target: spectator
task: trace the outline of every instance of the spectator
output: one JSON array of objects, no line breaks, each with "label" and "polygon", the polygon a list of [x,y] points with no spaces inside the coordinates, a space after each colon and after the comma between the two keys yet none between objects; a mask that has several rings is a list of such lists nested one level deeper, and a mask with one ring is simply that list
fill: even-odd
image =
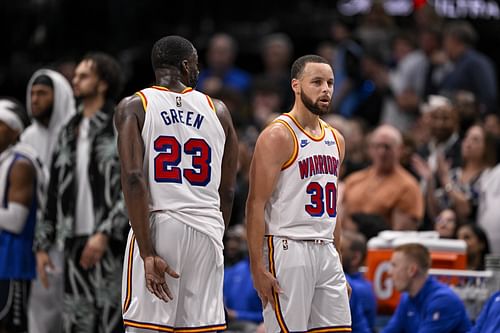
[{"label": "spectator", "polygon": [[250,269],[250,263],[248,257],[248,253],[246,249],[245,231],[243,229],[240,244],[241,249],[242,247],[243,258],[232,266],[224,268],[224,303],[227,311],[228,327],[228,331],[235,331],[253,333],[258,325],[263,322],[262,304],[258,295],[253,286]]},{"label": "spectator", "polygon": [[442,155],[438,155],[437,178],[439,183],[436,182],[428,166],[421,160],[417,158],[414,160],[415,166],[419,173],[427,182],[427,195],[428,213],[431,218],[437,216],[437,212],[447,207],[452,207],[456,212],[459,223],[471,222],[475,222],[479,202],[480,188],[480,179],[484,171],[493,166],[496,160],[496,150],[495,143],[492,137],[485,132],[484,128],[479,125],[475,125],[470,127],[461,143],[461,149],[462,161],[460,166],[450,169],[449,165]]},{"label": "spectator", "polygon": [[477,320],[470,333],[494,333],[500,331],[500,291],[497,291],[490,296],[488,300],[485,304]]},{"label": "spectator", "polygon": [[402,137],[400,132],[395,128],[389,125],[381,125],[374,130],[369,138],[369,152],[372,162],[371,166],[363,170],[353,173],[344,180],[345,188],[343,196],[343,206],[346,214],[362,213],[375,214],[383,216],[388,228],[395,230],[416,230],[421,222],[424,208],[423,197],[417,182],[412,175],[405,170],[400,163],[400,157],[402,145]]},{"label": "spectator", "polygon": [[265,36],[262,40],[260,54],[264,67],[263,72],[256,77],[273,84],[277,87],[281,102],[278,109],[281,110],[289,110],[293,104],[293,95],[290,86],[291,77],[289,68],[293,57],[294,48],[293,43],[289,36],[285,33],[274,33]]},{"label": "spectator", "polygon": [[464,305],[458,296],[448,286],[437,281],[427,274],[431,264],[430,254],[427,248],[420,244],[406,244],[395,247],[391,259],[390,275],[393,281],[395,289],[403,293],[396,310],[386,327],[382,331],[382,333],[402,332],[407,333],[417,332],[424,333],[432,333],[436,332],[445,333],[463,333],[468,331],[471,326]]},{"label": "spectator", "polygon": [[482,228],[476,224],[472,223],[468,223],[459,227],[457,233],[457,238],[465,241],[467,245],[467,269],[472,270],[485,270],[485,256],[490,253],[490,248],[488,238],[486,234]]},{"label": "spectator", "polygon": [[435,223],[434,228],[439,234],[439,238],[456,239],[458,225],[457,218],[455,211],[449,208],[448,208],[441,211],[437,217]]},{"label": "spectator", "polygon": [[498,208],[500,201],[500,164],[497,164],[494,168],[487,172],[485,174],[481,179],[479,204],[477,218],[477,224],[481,226],[486,232],[489,238],[491,247],[491,252],[495,254],[500,254],[500,211]]},{"label": "spectator", "polygon": [[250,87],[251,79],[249,73],[235,66],[236,59],[238,52],[238,48],[236,40],[228,34],[224,33],[217,33],[210,38],[206,56],[206,67],[200,71],[198,86],[200,90],[209,95],[214,95],[223,87],[234,89],[245,95]]},{"label": "spectator", "polygon": [[454,66],[451,72],[444,78],[440,88],[442,92],[455,92],[461,90],[470,91],[477,97],[481,114],[497,110],[497,99],[498,88],[495,68],[491,61],[488,57],[474,49],[474,45],[477,39],[477,35],[471,24],[465,21],[455,21],[447,24],[444,29],[444,48],[448,56],[452,61]]},{"label": "spectator", "polygon": [[[27,91],[27,111],[34,121],[23,133],[21,141],[33,147],[38,153],[45,168],[49,168],[60,130],[76,112],[72,88],[70,84],[64,76],[55,71],[48,69],[40,69],[34,73],[28,84]],[[56,333],[62,331],[62,311],[63,305],[61,301],[63,294],[63,253],[53,246],[48,252],[54,267],[51,268],[50,274],[39,274],[37,279],[32,282],[28,311],[29,331],[33,333]],[[47,275],[48,280],[39,279]]]},{"label": "spectator", "polygon": [[[360,233],[344,230],[342,237],[341,251],[343,268],[354,293],[356,293],[362,311],[362,315],[366,320],[371,331],[375,331],[375,324],[377,309],[376,299],[371,282],[365,279],[364,275],[360,272],[360,268],[364,263],[367,251],[367,246],[365,237]],[[351,304],[353,299],[351,295]],[[354,317],[353,324],[356,320]]]},{"label": "spectator", "polygon": [[[351,333],[370,333],[373,331],[370,328],[368,321],[363,310],[363,301],[359,294],[358,295],[358,290],[352,289],[349,301],[350,311],[351,311],[352,329]],[[352,286],[352,280],[346,273],[346,279],[348,283]]]}]

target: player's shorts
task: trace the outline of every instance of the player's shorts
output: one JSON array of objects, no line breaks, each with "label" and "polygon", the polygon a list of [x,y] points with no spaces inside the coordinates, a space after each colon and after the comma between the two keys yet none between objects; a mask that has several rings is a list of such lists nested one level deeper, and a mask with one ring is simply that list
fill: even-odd
[{"label": "player's shorts", "polygon": [[21,333],[27,333],[27,303],[29,295],[31,280],[0,280],[0,332]]},{"label": "player's shorts", "polygon": [[217,265],[217,250],[211,239],[206,235],[162,213],[153,213],[151,217],[151,231],[153,244],[158,255],[166,260],[170,267],[181,276],[177,280],[166,274],[166,281],[174,298],[168,302],[161,300],[147,290],[143,263],[134,234],[130,231],[125,255],[122,288],[123,319],[127,332],[165,332],[194,333],[220,331],[226,328],[223,300],[223,265]]},{"label": "player's shorts", "polygon": [[351,332],[351,319],[346,280],[338,254],[332,242],[312,241],[300,241],[272,236],[267,236],[264,253],[269,270],[277,279],[282,290],[280,294],[274,293],[274,302],[269,302],[263,311],[266,333],[293,332],[324,333],[333,332]]}]

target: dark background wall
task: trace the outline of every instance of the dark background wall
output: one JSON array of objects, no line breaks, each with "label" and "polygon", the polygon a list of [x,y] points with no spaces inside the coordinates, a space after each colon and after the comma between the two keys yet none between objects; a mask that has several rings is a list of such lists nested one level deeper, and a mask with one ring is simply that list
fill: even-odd
[{"label": "dark background wall", "polygon": [[[41,67],[77,59],[88,51],[106,51],[119,58],[126,67],[127,83],[124,92],[124,96],[152,82],[153,78],[149,60],[149,52],[153,42],[161,36],[169,34],[180,34],[192,40],[200,53],[200,61],[203,66],[205,48],[210,34],[219,31],[227,31],[237,38],[240,48],[237,64],[251,72],[258,72],[261,68],[257,45],[258,40],[265,34],[280,31],[288,33],[294,42],[296,56],[313,52],[319,42],[330,38],[329,27],[337,12],[337,1],[226,1],[195,1],[121,0],[87,0],[83,1],[63,0],[0,1],[0,32],[2,36],[3,52],[0,52],[0,94],[14,96],[24,101],[26,84],[33,71]],[[480,38],[477,48],[486,53],[500,69],[500,19],[468,19],[476,28]],[[394,18],[399,27],[411,27],[413,20],[411,16]]]}]

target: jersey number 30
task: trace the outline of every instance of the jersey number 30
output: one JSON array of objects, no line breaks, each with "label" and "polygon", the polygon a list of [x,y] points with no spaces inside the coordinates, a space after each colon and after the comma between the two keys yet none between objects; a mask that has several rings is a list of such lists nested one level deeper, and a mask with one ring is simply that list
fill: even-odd
[{"label": "jersey number 30", "polygon": [[311,203],[304,206],[307,213],[313,217],[322,217],[326,209],[326,211],[329,217],[335,217],[337,213],[336,210],[336,187],[334,183],[328,183],[323,187],[319,183],[315,182],[311,182],[307,187],[307,193],[311,195]]},{"label": "jersey number 30", "polygon": [[[154,150],[160,153],[154,159],[155,180],[159,182],[182,183],[183,176],[191,185],[198,186],[205,186],[211,181],[211,149],[207,142],[203,139],[192,138],[187,141],[182,147],[177,138],[170,136],[160,136],[154,142]],[[192,168],[182,168],[178,166],[185,155],[190,155]]]}]

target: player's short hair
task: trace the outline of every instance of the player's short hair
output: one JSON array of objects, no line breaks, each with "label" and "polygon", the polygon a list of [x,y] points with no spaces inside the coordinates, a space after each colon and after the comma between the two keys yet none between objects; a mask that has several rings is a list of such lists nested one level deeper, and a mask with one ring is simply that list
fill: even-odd
[{"label": "player's short hair", "polygon": [[122,91],[123,86],[124,82],[124,78],[122,74],[122,70],[120,65],[116,59],[110,55],[102,52],[92,52],[87,54],[83,57],[82,61],[86,61],[88,60],[92,61],[94,69],[100,80],[106,82],[108,86],[105,97],[107,99],[115,101],[119,96]]},{"label": "player's short hair", "polygon": [[9,111],[13,112],[19,119],[22,123],[24,127],[25,128],[31,124],[31,122],[26,110],[22,103],[17,99],[13,97],[7,96],[0,96],[0,104],[2,107],[6,107]]},{"label": "player's short hair", "polygon": [[171,36],[167,36],[162,38],[155,43],[152,49],[151,55],[151,59],[153,70],[172,67],[179,69],[181,69],[182,62],[192,56],[195,50],[195,49],[192,43],[186,39],[180,36],[173,35]]},{"label": "player's short hair", "polygon": [[291,70],[291,78],[294,79],[298,79],[302,74],[305,67],[307,63],[322,63],[326,64],[331,65],[326,59],[320,56],[316,55],[306,55],[297,59],[293,64]]},{"label": "player's short hair", "polygon": [[423,245],[418,243],[410,243],[404,244],[398,246],[394,248],[393,252],[400,252],[404,253],[406,257],[410,260],[414,262],[420,267],[422,271],[427,272],[431,266],[431,259],[429,250]]}]

